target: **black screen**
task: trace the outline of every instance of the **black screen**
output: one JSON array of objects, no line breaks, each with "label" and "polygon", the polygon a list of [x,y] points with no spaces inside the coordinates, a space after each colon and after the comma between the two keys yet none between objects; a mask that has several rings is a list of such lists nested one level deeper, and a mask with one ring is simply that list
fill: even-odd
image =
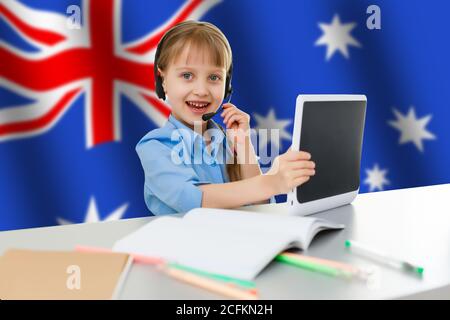
[{"label": "black screen", "polygon": [[360,164],[366,105],[365,101],[320,101],[316,102],[304,102],[300,146],[300,150],[309,152],[316,165],[316,173],[309,181],[297,188],[297,197],[299,204],[356,190],[359,186],[360,178]]}]

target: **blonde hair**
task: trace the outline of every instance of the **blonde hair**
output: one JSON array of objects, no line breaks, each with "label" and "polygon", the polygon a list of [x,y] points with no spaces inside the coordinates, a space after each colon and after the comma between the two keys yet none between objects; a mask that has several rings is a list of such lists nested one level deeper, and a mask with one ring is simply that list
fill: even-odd
[{"label": "blonde hair", "polygon": [[[228,41],[224,34],[218,28],[212,24],[207,22],[189,21],[185,21],[176,25],[167,31],[160,49],[157,66],[161,71],[165,71],[169,64],[177,58],[188,45],[199,50],[208,50],[213,63],[217,66],[224,67],[227,72],[227,78],[232,62],[232,52]],[[241,169],[234,154],[233,154],[231,163],[225,164],[230,181],[236,181],[241,180]],[[226,136],[224,129],[220,125],[216,123],[218,127],[223,131]]]}]

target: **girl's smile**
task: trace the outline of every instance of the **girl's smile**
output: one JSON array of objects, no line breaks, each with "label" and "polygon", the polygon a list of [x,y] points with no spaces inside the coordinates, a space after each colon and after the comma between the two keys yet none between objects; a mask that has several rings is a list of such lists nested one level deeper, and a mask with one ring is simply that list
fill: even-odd
[{"label": "girl's smile", "polygon": [[201,115],[208,112],[208,108],[211,104],[210,102],[206,101],[196,100],[192,100],[194,101],[186,101],[186,103],[190,110],[195,114],[201,114]]}]

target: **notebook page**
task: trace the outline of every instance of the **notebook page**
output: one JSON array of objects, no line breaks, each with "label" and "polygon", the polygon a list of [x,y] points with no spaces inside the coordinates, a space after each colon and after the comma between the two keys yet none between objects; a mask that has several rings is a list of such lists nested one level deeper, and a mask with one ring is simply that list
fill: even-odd
[{"label": "notebook page", "polygon": [[216,224],[196,223],[180,218],[170,217],[162,217],[154,220],[115,243],[113,250],[119,252],[125,252],[158,257],[202,270],[238,278],[252,280],[280,252],[288,247],[296,239],[288,234],[275,233],[268,235],[259,231],[237,230],[226,227],[220,227]]},{"label": "notebook page", "polygon": [[320,232],[325,230],[336,229],[344,229],[346,225],[332,222],[329,221],[321,218],[315,218],[317,219],[313,222],[313,226],[309,235],[308,243],[307,241],[306,243],[306,247],[309,247],[310,244],[316,235]]},{"label": "notebook page", "polygon": [[301,249],[306,250],[314,236],[320,231],[326,229],[337,229],[344,228],[344,225],[337,224],[318,218],[294,216],[290,216],[273,214],[249,212],[244,212],[236,210],[201,208],[197,208],[188,212],[183,219],[190,220],[194,220],[199,224],[203,223],[214,224],[232,229],[237,229],[251,231],[257,231],[267,233],[280,233],[291,236],[296,240],[293,245]]}]

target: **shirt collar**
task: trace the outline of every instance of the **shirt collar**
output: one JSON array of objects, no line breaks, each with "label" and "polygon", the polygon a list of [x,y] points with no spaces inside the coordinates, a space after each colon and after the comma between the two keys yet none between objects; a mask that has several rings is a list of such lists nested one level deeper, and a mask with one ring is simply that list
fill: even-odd
[{"label": "shirt collar", "polygon": [[[183,129],[178,131],[183,138],[183,139],[188,138],[187,141],[193,141],[193,145],[199,143],[203,146],[205,145],[203,136],[196,132],[192,129],[174,117],[172,113],[169,115],[168,122],[174,126],[175,129]],[[223,142],[225,137],[223,130],[220,129],[218,124],[217,124],[210,119],[207,124],[207,129],[215,128],[216,130],[214,133],[215,139],[219,138]],[[226,148],[228,156],[232,154],[231,146],[230,148],[228,141],[226,141]]]},{"label": "shirt collar", "polygon": [[[198,139],[203,140],[203,136],[196,132],[192,129],[174,117],[171,113],[168,119],[169,122],[177,129],[184,129],[180,131],[183,136],[187,134],[188,134],[192,141],[196,142]],[[214,133],[216,138],[220,138],[222,141],[224,137],[225,137],[223,131],[211,120],[209,120],[207,124],[207,129],[209,129],[214,128],[218,131]]]}]

